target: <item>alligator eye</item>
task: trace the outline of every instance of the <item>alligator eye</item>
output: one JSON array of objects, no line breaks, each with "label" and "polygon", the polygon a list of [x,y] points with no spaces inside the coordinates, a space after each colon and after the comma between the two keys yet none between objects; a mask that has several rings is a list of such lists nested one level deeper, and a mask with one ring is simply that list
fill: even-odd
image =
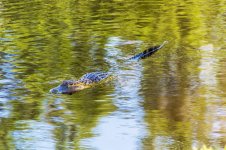
[{"label": "alligator eye", "polygon": [[70,82],[69,81],[68,86],[72,86],[73,84],[74,83]]},{"label": "alligator eye", "polygon": [[62,84],[62,85],[66,86],[64,85],[68,85],[68,81],[64,80]]}]

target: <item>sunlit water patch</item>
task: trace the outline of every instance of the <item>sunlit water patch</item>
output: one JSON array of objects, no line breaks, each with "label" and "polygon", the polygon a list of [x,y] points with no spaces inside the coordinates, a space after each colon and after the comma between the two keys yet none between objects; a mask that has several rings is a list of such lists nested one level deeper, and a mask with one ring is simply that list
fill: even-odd
[{"label": "sunlit water patch", "polygon": [[[117,80],[115,82],[115,90],[112,95],[112,99],[114,104],[118,109],[107,116],[100,119],[99,124],[93,131],[96,137],[84,140],[82,142],[85,146],[90,148],[107,150],[120,149],[118,150],[128,149],[133,150],[141,148],[142,139],[146,136],[145,125],[143,118],[144,112],[141,106],[142,98],[139,92],[140,88],[140,84],[142,76],[142,67],[139,62],[135,62],[125,63],[127,62],[120,63],[116,59],[122,59],[120,56],[121,50],[115,47],[120,45],[118,43],[122,43],[120,38],[114,37],[116,38],[110,38],[106,46],[107,56],[107,60],[114,69],[113,73],[117,76]],[[110,57],[114,54],[115,57]],[[124,65],[126,67],[119,67]],[[139,41],[135,43],[140,43]],[[127,61],[129,60],[123,59]]]}]

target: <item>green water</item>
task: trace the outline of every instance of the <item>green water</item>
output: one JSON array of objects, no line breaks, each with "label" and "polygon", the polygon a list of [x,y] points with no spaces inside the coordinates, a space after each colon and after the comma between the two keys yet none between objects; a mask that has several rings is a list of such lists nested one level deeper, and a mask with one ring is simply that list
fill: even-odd
[{"label": "green water", "polygon": [[[223,149],[226,144],[226,33],[226,0],[173,0],[169,1],[163,0],[106,0],[102,1],[94,0],[70,0],[66,1],[56,0],[0,0],[0,150],[61,150],[65,149],[94,150],[153,150],[178,149],[189,150],[202,147],[203,145],[217,149]],[[66,79],[77,79],[84,74],[93,71],[108,71],[114,70],[116,78],[109,82],[71,95],[53,95],[49,93],[49,89],[53,88]],[[161,43],[166,40],[170,41],[167,45],[154,55],[142,61],[129,63],[123,60],[151,46]]]}]

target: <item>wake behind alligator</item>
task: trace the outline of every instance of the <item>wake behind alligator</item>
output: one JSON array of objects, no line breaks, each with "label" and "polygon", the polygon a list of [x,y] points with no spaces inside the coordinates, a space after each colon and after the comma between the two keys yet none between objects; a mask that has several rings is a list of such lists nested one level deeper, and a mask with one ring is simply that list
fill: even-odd
[{"label": "wake behind alligator", "polygon": [[[109,78],[112,74],[112,72],[92,72],[84,75],[78,80],[77,81],[69,80],[65,80],[58,86],[50,90],[50,93],[57,94],[72,94],[76,92],[80,91],[86,88],[88,88]],[[165,41],[164,41],[161,45],[155,46],[148,49],[126,60],[135,60],[139,61],[140,59],[144,59],[152,55],[160,49],[167,43],[169,42]]]}]

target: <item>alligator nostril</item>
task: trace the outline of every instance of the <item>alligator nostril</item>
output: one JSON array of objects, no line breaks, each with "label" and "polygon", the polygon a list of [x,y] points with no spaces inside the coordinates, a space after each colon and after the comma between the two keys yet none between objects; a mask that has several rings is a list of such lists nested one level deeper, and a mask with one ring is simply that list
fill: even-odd
[{"label": "alligator nostril", "polygon": [[59,93],[60,92],[56,89],[52,89],[48,92],[55,94]]}]

